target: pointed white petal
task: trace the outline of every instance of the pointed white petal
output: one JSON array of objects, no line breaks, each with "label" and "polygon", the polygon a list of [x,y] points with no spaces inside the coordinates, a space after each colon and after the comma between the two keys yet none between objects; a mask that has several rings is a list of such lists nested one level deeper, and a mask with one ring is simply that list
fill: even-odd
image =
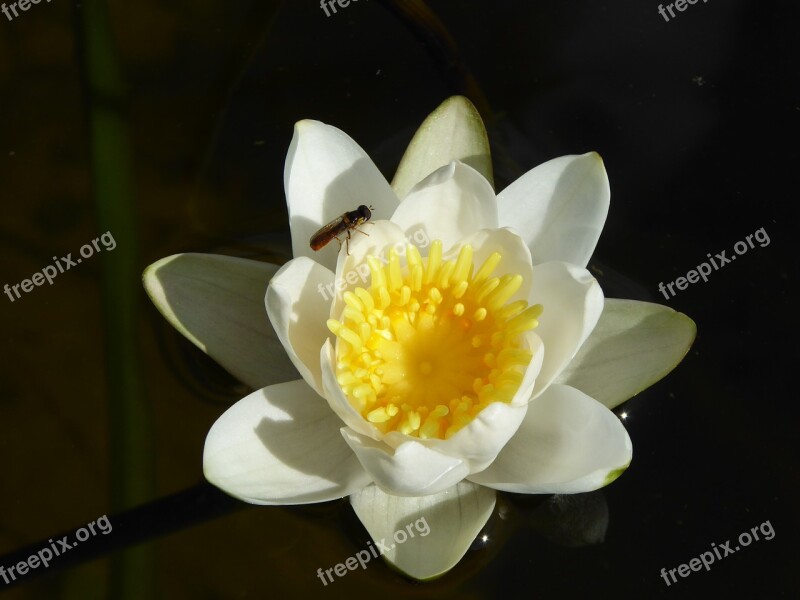
[{"label": "pointed white petal", "polygon": [[610,483],[624,471],[631,462],[632,446],[629,436],[617,417],[603,405],[576,389],[555,383],[529,404],[526,417],[516,434],[487,469],[469,477],[471,481],[497,489],[518,493],[576,493],[592,491]]},{"label": "pointed white petal", "polygon": [[233,496],[254,504],[301,504],[327,501],[346,496],[368,485],[371,480],[340,435],[341,422],[322,399],[301,379],[268,387],[253,393],[233,405],[213,425],[206,439],[203,460],[204,474],[211,483]]},{"label": "pointed white petal", "polygon": [[420,231],[430,240],[440,239],[445,250],[469,235],[481,229],[494,229],[498,227],[497,202],[490,184],[482,175],[470,167],[460,162],[453,162],[436,171],[413,188],[391,217],[391,221],[397,224],[409,237]]},{"label": "pointed white petal", "polygon": [[658,381],[676,367],[687,353],[696,335],[696,325],[689,317],[668,307],[651,303],[620,299],[606,299],[604,309],[596,326],[577,354],[559,376],[557,381],[579,389],[608,407],[613,408]]},{"label": "pointed white petal", "polygon": [[582,266],[586,266],[595,248],[606,219],[610,198],[609,182],[602,160],[597,153],[593,152],[578,156],[565,156],[554,159],[536,167],[518,179],[498,195],[500,225],[515,227],[530,246],[534,264],[555,260],[563,261]]},{"label": "pointed white petal", "polygon": [[304,120],[296,124],[286,161],[284,175],[294,257],[307,256],[334,271],[339,244],[333,241],[317,253],[310,249],[310,239],[317,230],[346,212],[355,210],[359,205],[373,206],[373,219],[388,219],[393,213],[399,201],[386,180],[363,149],[345,133],[335,127],[311,120]]},{"label": "pointed white petal", "polygon": [[288,355],[303,378],[319,395],[323,395],[321,369],[319,361],[320,349],[327,338],[331,335],[326,325],[326,318],[331,302],[327,286],[333,283],[333,273],[306,257],[301,257],[290,261],[283,266],[271,280],[264,300],[269,317]]},{"label": "pointed white petal", "polygon": [[419,497],[404,497],[388,495],[373,484],[351,495],[350,499],[355,512],[375,542],[376,550],[381,544],[390,549],[383,556],[401,571],[418,580],[431,579],[448,571],[459,562],[490,517],[494,508],[496,495],[494,491],[468,482],[461,482],[456,486],[434,495]]},{"label": "pointed white petal", "polygon": [[297,375],[263,309],[263,298],[269,280],[279,268],[275,265],[239,258],[206,254],[180,254],[164,258],[151,265],[144,271],[143,280],[146,291],[157,308],[176,329],[238,379],[256,389],[278,382],[296,379]]},{"label": "pointed white petal", "polygon": [[464,461],[440,453],[425,446],[418,441],[406,441],[395,449],[383,443],[359,434],[348,428],[342,428],[342,435],[374,482],[386,493],[401,496],[420,496],[438,493],[455,485],[469,474],[469,467]]},{"label": "pointed white petal", "polygon": [[464,96],[453,96],[444,101],[435,111],[428,116],[417,131],[402,158],[392,185],[399,198],[404,198],[413,186],[438,169],[454,160],[459,160],[474,168],[492,183],[492,165],[488,137],[480,115],[472,103]]},{"label": "pointed white petal", "polygon": [[535,331],[544,343],[544,360],[534,388],[533,397],[541,393],[561,372],[575,355],[595,326],[603,308],[603,293],[598,283],[586,269],[558,261],[534,266],[532,302],[542,304],[545,312],[538,319],[539,325]]}]

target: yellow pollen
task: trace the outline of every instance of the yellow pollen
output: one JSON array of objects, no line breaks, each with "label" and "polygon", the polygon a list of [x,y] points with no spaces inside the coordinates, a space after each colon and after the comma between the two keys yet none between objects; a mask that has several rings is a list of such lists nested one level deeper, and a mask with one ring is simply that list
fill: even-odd
[{"label": "yellow pollen", "polygon": [[462,246],[455,260],[443,260],[441,240],[431,244],[428,256],[424,259],[415,245],[407,246],[404,266],[399,253],[393,248],[385,265],[374,256],[366,257],[372,279],[369,288],[358,287],[343,294],[344,307],[339,318],[327,320],[328,329],[336,336],[336,374],[338,383],[354,408],[369,422],[383,433],[394,431],[413,437],[446,439],[471,422],[485,407],[494,402],[510,402],[518,391],[533,355],[525,342],[524,333],[537,327],[542,305],[529,306],[524,300],[511,301],[524,282],[520,274],[493,275],[503,257],[495,251],[475,270],[473,260],[473,248],[469,245]]}]

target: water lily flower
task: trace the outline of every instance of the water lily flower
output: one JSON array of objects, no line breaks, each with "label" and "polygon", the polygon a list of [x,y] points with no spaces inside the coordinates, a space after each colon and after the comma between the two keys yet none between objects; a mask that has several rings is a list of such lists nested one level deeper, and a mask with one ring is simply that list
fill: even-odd
[{"label": "water lily flower", "polygon": [[[606,219],[611,191],[603,164],[597,153],[559,157],[535,168],[495,195],[486,135],[478,113],[465,98],[447,100],[423,124],[408,148],[391,186],[358,144],[337,128],[311,120],[298,123],[286,158],[285,183],[294,258],[281,267],[237,258],[190,254],[168,257],[147,268],[144,284],[155,304],[182,333],[256,391],[231,406],[210,429],[203,454],[204,474],[210,482],[243,501],[268,505],[322,502],[346,496],[375,542],[394,539],[384,558],[412,577],[425,580],[446,572],[459,561],[493,512],[497,490],[528,494],[589,492],[610,483],[631,464],[632,446],[627,432],[611,409],[667,374],[683,358],[696,334],[693,321],[658,304],[606,298],[587,267]],[[372,206],[372,220],[353,231],[341,250],[334,242],[315,253],[308,241],[321,226],[360,205]],[[416,537],[409,526],[400,543],[397,531],[424,516],[431,534]]]}]

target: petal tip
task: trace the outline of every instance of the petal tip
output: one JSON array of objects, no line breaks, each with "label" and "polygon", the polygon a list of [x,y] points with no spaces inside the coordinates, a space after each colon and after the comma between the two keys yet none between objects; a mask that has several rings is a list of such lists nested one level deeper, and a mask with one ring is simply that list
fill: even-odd
[{"label": "petal tip", "polygon": [[629,461],[627,464],[619,468],[613,470],[608,473],[600,487],[605,487],[613,482],[621,476],[627,469],[631,464]]},{"label": "petal tip", "polygon": [[601,155],[596,151],[591,151],[583,155],[586,157],[593,159],[600,164],[603,164],[603,160]]},{"label": "petal tip", "polygon": [[179,258],[183,254],[174,254],[160,259],[152,263],[145,268],[142,274],[142,279],[145,284],[146,285],[153,282],[153,280],[157,280],[157,271],[167,264]]},{"label": "petal tip", "polygon": [[321,125],[321,122],[313,119],[303,119],[296,122],[294,127],[295,131],[299,131]]}]

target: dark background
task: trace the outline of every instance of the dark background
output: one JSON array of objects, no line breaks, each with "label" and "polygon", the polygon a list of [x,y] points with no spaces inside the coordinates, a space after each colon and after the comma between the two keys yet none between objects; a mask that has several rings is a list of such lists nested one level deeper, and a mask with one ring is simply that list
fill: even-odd
[{"label": "dark background", "polygon": [[[797,373],[797,143],[800,112],[796,3],[735,0],[699,2],[665,23],[654,1],[464,1],[420,3],[359,0],[328,18],[314,1],[56,1],[39,3],[10,22],[0,14],[0,277],[12,285],[109,230],[119,245],[13,302],[0,295],[0,563],[7,566],[106,513],[115,529],[28,575],[13,589],[0,582],[8,598],[267,598],[336,597],[435,598],[707,598],[713,593],[778,599],[798,597],[798,393],[790,385]],[[565,502],[501,494],[486,534],[453,571],[434,583],[412,584],[378,562],[323,587],[315,575],[365,547],[367,536],[345,501],[309,507],[245,507],[200,482],[204,435],[219,413],[248,391],[173,331],[149,302],[138,280],[144,267],[163,256],[184,251],[228,253],[282,263],[290,254],[282,173],[294,121],[310,117],[338,126],[360,143],[389,179],[416,127],[442,100],[455,93],[467,94],[483,113],[493,147],[497,190],[548,158],[596,150],[602,155],[612,184],[611,212],[591,265],[608,295],[660,302],[688,314],[698,325],[697,341],[676,372],[619,408],[635,446],[631,469],[604,491]],[[667,301],[656,289],[763,227],[771,240]],[[667,588],[659,570],[672,568],[768,520],[776,533]],[[604,543],[575,546],[598,538],[606,514],[608,522]]]}]

